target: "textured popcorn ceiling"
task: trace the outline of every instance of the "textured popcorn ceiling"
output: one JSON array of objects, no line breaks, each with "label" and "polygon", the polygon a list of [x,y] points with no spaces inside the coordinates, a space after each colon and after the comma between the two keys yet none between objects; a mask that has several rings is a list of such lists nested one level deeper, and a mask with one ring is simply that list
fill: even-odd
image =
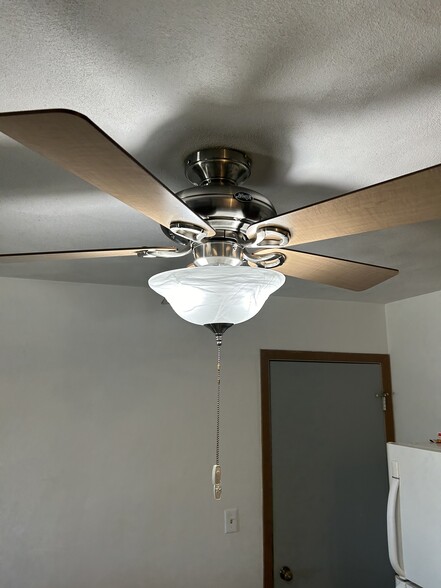
[{"label": "textured popcorn ceiling", "polygon": [[[249,185],[271,198],[279,213],[441,162],[441,13],[439,0],[339,0],[286,0],[200,1],[194,0],[0,1],[1,65],[0,111],[64,107],[84,112],[175,191],[187,187],[182,165],[185,155],[200,146],[228,145],[249,152],[255,162]],[[3,136],[0,140],[0,253],[170,244],[156,224],[110,197],[97,191]],[[281,295],[385,302],[441,289],[441,222],[428,223],[321,242],[302,249],[401,269],[399,277],[360,294],[288,278]],[[186,264],[186,258],[173,261],[120,259],[21,264],[0,267],[0,275],[115,284],[144,285],[151,273]]]}]

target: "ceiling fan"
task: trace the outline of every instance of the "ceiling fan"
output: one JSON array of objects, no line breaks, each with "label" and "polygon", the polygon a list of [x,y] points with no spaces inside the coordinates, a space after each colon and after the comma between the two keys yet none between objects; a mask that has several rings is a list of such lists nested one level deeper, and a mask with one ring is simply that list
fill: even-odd
[{"label": "ceiling fan", "polygon": [[280,215],[266,197],[250,189],[238,187],[250,176],[251,161],[245,153],[229,148],[213,148],[196,151],[186,159],[186,176],[196,186],[175,194],[84,115],[69,110],[41,110],[0,114],[0,131],[157,222],[174,244],[169,247],[136,247],[128,249],[85,250],[30,253],[0,254],[0,262],[10,262],[131,256],[150,257],[178,257],[193,253],[193,261],[189,268],[164,272],[149,279],[151,287],[164,295],[179,315],[191,322],[209,327],[215,333],[217,346],[217,401],[216,456],[212,471],[213,497],[220,499],[222,491],[219,452],[219,420],[222,336],[227,328],[254,316],[271,293],[283,284],[286,275],[358,291],[370,288],[396,275],[399,270],[296,251],[291,246],[441,218],[441,165],[436,166]]},{"label": "ceiling fan", "polygon": [[239,187],[251,174],[251,161],[246,154],[230,148],[213,148],[196,151],[186,159],[186,176],[195,186],[175,195],[166,186],[84,115],[70,110],[52,109],[0,114],[0,131],[98,188],[159,223],[173,243],[170,247],[138,247],[119,249],[60,251],[0,255],[0,262],[10,262],[111,257],[137,255],[143,257],[178,257],[193,253],[193,266],[247,266],[253,268],[274,269],[285,275],[357,291],[368,289],[396,275],[399,270],[341,259],[296,251],[291,246],[441,218],[441,164],[280,215],[266,197],[248,188]]}]

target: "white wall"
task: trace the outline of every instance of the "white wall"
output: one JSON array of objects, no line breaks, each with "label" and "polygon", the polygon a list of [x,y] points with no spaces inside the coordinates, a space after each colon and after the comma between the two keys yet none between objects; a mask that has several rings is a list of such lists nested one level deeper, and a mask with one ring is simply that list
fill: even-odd
[{"label": "white wall", "polygon": [[441,431],[441,291],[385,305],[386,311],[394,397],[394,409],[397,441],[426,441]]},{"label": "white wall", "polygon": [[[260,409],[259,348],[388,353],[383,305],[272,297],[259,316],[225,334],[221,458],[224,474],[224,499],[216,504],[211,497],[210,475],[214,456],[215,418],[215,342],[208,330],[185,323],[153,293],[145,289],[0,278],[0,584],[2,588],[207,588],[256,588],[262,585]],[[240,533],[224,536],[222,526],[223,508],[240,507]]]}]

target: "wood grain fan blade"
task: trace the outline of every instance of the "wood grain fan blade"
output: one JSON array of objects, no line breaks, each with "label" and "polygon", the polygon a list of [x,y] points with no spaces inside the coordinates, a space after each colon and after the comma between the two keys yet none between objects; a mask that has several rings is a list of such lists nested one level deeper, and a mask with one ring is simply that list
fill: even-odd
[{"label": "wood grain fan blade", "polygon": [[85,250],[71,251],[65,251],[29,253],[7,254],[0,255],[0,263],[14,263],[21,262],[44,261],[50,261],[84,259],[119,257],[136,256],[139,251],[143,251],[146,247],[141,247],[137,249],[130,248],[124,249]]},{"label": "wood grain fan blade", "polygon": [[27,147],[35,151],[94,186],[120,200],[124,203],[164,226],[169,227],[171,222],[178,221],[189,223],[204,228],[211,236],[216,233],[203,219],[189,208],[164,185],[89,119],[77,112],[66,110],[42,110],[0,114],[0,131]]},{"label": "wood grain fan blade", "polygon": [[441,165],[432,167],[365,188],[300,209],[289,212],[250,226],[247,232],[248,238],[254,238],[258,229],[268,226],[277,226],[290,230],[291,236],[288,246],[367,232],[403,225],[438,219],[441,219]]},{"label": "wood grain fan blade", "polygon": [[265,255],[272,253],[282,254],[285,258],[284,264],[274,269],[289,276],[351,290],[358,291],[366,290],[398,274],[398,270],[330,257],[284,249],[274,249],[270,250],[266,249],[256,254]]}]

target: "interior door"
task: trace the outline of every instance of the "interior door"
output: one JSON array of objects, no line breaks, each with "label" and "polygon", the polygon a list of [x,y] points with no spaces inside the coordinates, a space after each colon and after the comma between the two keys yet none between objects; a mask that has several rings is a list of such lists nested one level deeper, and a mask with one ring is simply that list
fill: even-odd
[{"label": "interior door", "polygon": [[[394,588],[394,575],[388,560],[385,516],[388,488],[386,441],[393,437],[393,430],[386,436],[385,415],[387,424],[391,422],[391,401],[389,385],[385,390],[384,364],[373,361],[357,361],[356,354],[351,361],[319,360],[268,360],[268,392],[263,408],[268,412],[264,420],[269,428],[263,438],[271,442],[270,456],[266,455],[266,470],[270,462],[270,471],[265,480],[265,505],[266,569],[271,559],[271,575],[265,569],[266,587],[282,588],[288,582],[296,588]],[[272,545],[268,545],[269,525],[271,525]]]}]

